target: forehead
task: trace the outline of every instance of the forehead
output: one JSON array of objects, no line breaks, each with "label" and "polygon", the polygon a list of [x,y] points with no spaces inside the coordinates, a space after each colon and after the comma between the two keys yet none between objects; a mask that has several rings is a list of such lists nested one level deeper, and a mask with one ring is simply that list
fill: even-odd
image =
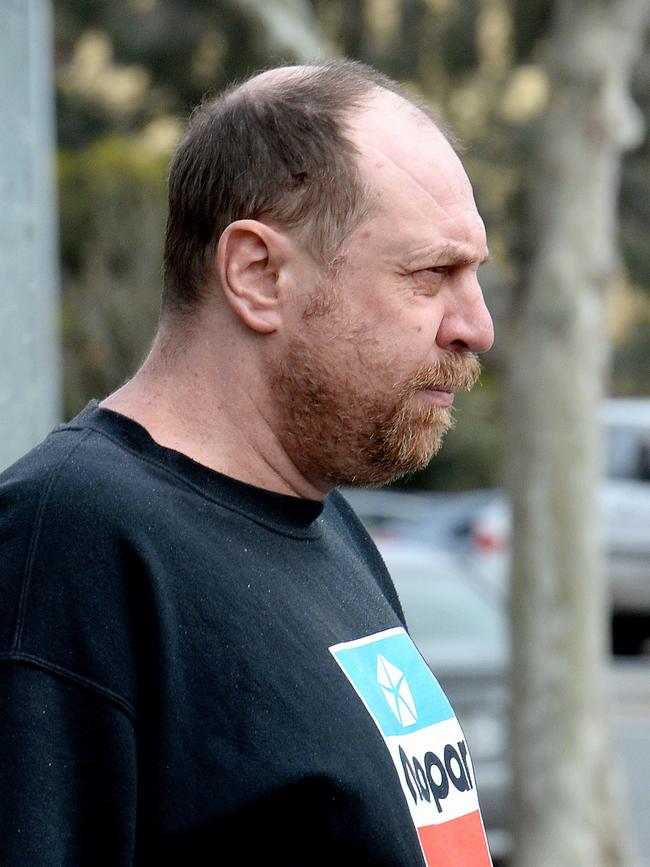
[{"label": "forehead", "polygon": [[485,253],[485,230],[476,206],[471,185],[460,160],[445,137],[425,115],[396,95],[382,90],[370,102],[367,109],[350,121],[351,137],[358,149],[360,169],[376,205],[377,219],[392,223],[393,227],[387,242],[442,245],[446,242],[473,246],[480,259]]}]

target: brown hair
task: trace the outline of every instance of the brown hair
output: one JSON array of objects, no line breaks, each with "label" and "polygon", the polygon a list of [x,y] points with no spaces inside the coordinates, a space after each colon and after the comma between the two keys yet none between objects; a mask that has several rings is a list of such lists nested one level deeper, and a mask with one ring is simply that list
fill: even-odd
[{"label": "brown hair", "polygon": [[323,264],[332,258],[347,233],[359,222],[368,207],[368,199],[354,158],[356,149],[343,130],[345,119],[376,87],[389,90],[416,104],[397,84],[366,65],[344,59],[312,66],[283,70],[283,74],[253,79],[231,87],[216,98],[203,103],[191,116],[189,129],[176,150],[169,174],[169,203],[164,256],[163,311],[188,311],[197,304],[209,276],[212,258],[222,232],[233,220],[267,217],[286,227],[304,226],[308,231],[310,249]]}]

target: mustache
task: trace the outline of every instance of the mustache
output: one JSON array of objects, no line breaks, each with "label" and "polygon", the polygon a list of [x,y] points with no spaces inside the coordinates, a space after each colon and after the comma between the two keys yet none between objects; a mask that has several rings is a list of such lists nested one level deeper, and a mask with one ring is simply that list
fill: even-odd
[{"label": "mustache", "polygon": [[412,394],[422,390],[469,391],[476,384],[481,372],[481,365],[477,356],[469,351],[462,353],[450,353],[433,364],[423,366],[406,384],[406,391]]}]

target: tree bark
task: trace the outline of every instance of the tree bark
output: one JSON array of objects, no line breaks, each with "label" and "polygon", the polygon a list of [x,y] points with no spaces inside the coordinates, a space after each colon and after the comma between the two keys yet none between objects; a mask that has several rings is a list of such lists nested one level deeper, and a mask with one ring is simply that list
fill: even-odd
[{"label": "tree bark", "polygon": [[513,671],[514,867],[619,867],[633,863],[617,791],[616,762],[607,724],[605,666],[608,653],[607,602],[600,525],[601,442],[599,416],[608,358],[604,316],[605,290],[617,264],[616,241],[617,198],[622,150],[641,140],[642,122],[627,93],[632,67],[641,50],[648,13],[648,0],[557,0],[549,44],[550,103],[540,128],[530,199],[535,253],[516,303],[506,409],[511,440],[507,485],[513,506],[513,541],[511,583]]}]

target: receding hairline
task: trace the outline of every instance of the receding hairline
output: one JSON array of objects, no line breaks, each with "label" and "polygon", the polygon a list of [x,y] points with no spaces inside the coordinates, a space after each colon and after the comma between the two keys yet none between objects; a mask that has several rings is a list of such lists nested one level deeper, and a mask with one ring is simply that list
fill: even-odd
[{"label": "receding hairline", "polygon": [[[421,98],[414,94],[409,93],[398,83],[369,67],[354,61],[342,60],[330,60],[320,63],[287,65],[267,68],[238,83],[234,83],[227,98],[249,95],[254,98],[263,98],[265,94],[272,95],[276,89],[291,81],[304,82],[318,78],[319,74],[338,69],[351,73],[356,72],[359,85],[366,85],[365,93],[359,95],[359,107],[371,110],[373,98],[384,92],[393,94],[416,120],[432,124],[449,142],[455,148],[458,143],[456,138],[440,116]],[[352,105],[346,113],[351,115]]]},{"label": "receding hairline", "polygon": [[316,64],[310,65],[302,64],[267,68],[242,82],[237,89],[242,90],[251,90],[254,92],[259,89],[264,90],[280,83],[284,83],[293,79],[302,80],[309,77],[314,72],[322,68]]},{"label": "receding hairline", "polygon": [[[376,202],[362,167],[362,151],[357,135],[358,122],[379,111],[391,115],[395,107],[423,125],[430,126],[451,143],[445,127],[426,104],[384,74],[362,62],[341,58],[302,64],[273,66],[232,82],[220,92],[207,94],[191,114],[189,126],[174,155],[169,174],[169,207],[165,240],[163,306],[167,310],[191,311],[204,295],[215,245],[228,224],[243,217],[275,219],[285,227],[303,232],[305,244],[321,264],[329,268],[344,238],[370,214]],[[383,96],[394,100],[393,105],[377,106]]]}]

